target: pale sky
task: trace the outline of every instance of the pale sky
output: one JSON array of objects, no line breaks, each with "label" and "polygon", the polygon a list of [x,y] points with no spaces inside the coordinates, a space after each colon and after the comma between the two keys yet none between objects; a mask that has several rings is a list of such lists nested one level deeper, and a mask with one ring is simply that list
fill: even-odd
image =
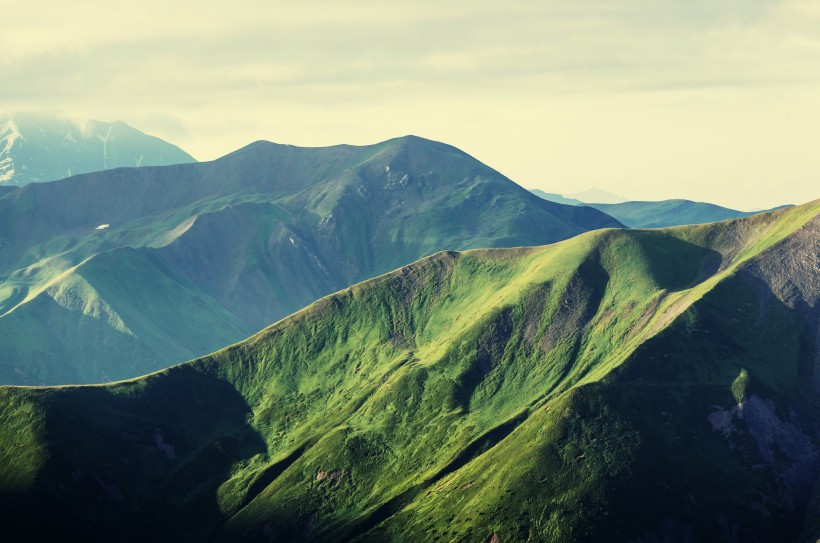
[{"label": "pale sky", "polygon": [[454,144],[525,187],[567,194],[594,186],[633,199],[690,198],[747,210],[820,198],[820,2],[813,0],[626,0],[317,1],[235,0],[228,2],[149,0],[133,2],[3,0],[0,6],[0,110],[46,110],[79,117],[122,121],[181,146],[200,160],[211,160],[258,139],[308,146],[373,143],[408,133]]}]

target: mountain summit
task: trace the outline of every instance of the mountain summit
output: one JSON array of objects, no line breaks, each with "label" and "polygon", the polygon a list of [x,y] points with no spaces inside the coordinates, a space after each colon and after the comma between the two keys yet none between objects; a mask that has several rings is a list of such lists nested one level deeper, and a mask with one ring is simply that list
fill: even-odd
[{"label": "mountain summit", "polygon": [[0,384],[90,383],[133,377],[199,356],[239,340],[327,294],[442,250],[537,245],[559,241],[593,229],[623,225],[595,209],[560,205],[540,199],[491,168],[452,146],[416,137],[403,137],[368,146],[298,147],[259,141],[213,162],[112,170],[82,175],[50,183],[32,184],[0,196],[0,353]]},{"label": "mountain summit", "polygon": [[89,172],[125,167],[153,166],[195,162],[191,156],[177,147],[158,138],[143,133],[120,121],[106,122],[91,120],[70,120],[59,117],[29,113],[0,116],[0,183],[21,186],[34,182],[49,181]]}]

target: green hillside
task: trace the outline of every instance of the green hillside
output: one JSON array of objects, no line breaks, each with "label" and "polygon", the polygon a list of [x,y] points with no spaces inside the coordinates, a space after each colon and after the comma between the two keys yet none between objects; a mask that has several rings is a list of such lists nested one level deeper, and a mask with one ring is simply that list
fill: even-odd
[{"label": "green hillside", "polygon": [[820,251],[820,201],[803,206],[724,223],[650,231],[602,230],[544,247],[440,253],[324,298],[243,342],[200,359],[136,379],[102,386],[38,388],[0,387],[0,506],[5,515],[4,531],[20,540],[227,541],[813,541],[820,531],[813,495],[819,473],[815,374],[820,301],[817,255]]},{"label": "green hillside", "polygon": [[28,186],[0,196],[0,347],[0,383],[33,385],[101,382],[138,376],[199,356],[239,340],[327,294],[444,249],[537,245],[565,239],[589,230],[621,224],[596,210],[559,205],[541,200],[492,169],[451,146],[410,136],[364,147],[299,148],[260,141],[214,162],[158,167],[125,168]]}]

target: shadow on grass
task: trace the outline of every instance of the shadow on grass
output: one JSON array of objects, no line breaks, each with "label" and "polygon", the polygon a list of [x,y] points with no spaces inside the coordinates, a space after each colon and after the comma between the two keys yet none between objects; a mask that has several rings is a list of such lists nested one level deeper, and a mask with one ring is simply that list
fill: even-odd
[{"label": "shadow on grass", "polygon": [[265,442],[247,422],[252,411],[231,384],[186,365],[135,382],[99,387],[42,389],[40,399],[45,412],[45,438],[48,442],[49,457],[33,489],[21,496],[0,495],[0,505],[19,504],[6,512],[16,510],[3,527],[4,535],[15,534],[15,540],[107,541],[198,541],[207,539],[226,518],[217,500],[217,488],[231,477],[232,466],[266,450]]}]

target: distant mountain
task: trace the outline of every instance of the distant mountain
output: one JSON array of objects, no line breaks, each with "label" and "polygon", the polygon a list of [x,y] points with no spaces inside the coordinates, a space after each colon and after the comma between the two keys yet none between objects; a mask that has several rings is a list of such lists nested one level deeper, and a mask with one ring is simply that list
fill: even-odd
[{"label": "distant mountain", "polygon": [[613,217],[629,228],[658,228],[690,224],[699,224],[746,217],[760,213],[789,207],[788,205],[780,206],[771,209],[751,212],[745,212],[723,207],[708,203],[679,199],[655,201],[636,201],[617,203],[589,203],[555,194],[533,189],[532,193],[549,201],[564,203],[570,205],[580,205],[595,208]]},{"label": "distant mountain", "polygon": [[531,189],[530,191],[534,194],[546,200],[558,203],[569,205],[587,205],[580,200],[573,198],[568,198],[556,193],[548,193],[538,189]]},{"label": "distant mountain", "polygon": [[51,183],[28,185],[0,199],[0,383],[37,384],[91,383],[132,377],[202,355],[241,339],[322,296],[444,249],[536,245],[562,240],[592,229],[622,226],[616,220],[594,209],[556,204],[541,199],[454,147],[415,137],[403,137],[375,145],[303,148],[260,141],[214,162],[114,170],[83,175]]},{"label": "distant mountain", "polygon": [[566,195],[569,199],[575,199],[583,202],[606,203],[621,203],[627,201],[627,199],[619,195],[608,192],[595,187],[582,191]]},{"label": "distant mountain", "polygon": [[75,121],[41,114],[19,114],[11,116],[0,116],[0,183],[22,186],[33,182],[48,181],[65,178],[73,175],[122,167],[154,166],[196,162],[191,156],[175,146],[160,139],[143,133],[120,121],[110,123],[92,120]]},{"label": "distant mountain", "polygon": [[[707,203],[677,199],[679,200],[647,201],[638,201],[615,204],[586,204],[614,217],[627,226],[634,228],[654,228],[690,224],[699,224],[751,216],[765,211],[749,212],[744,212]],[[773,209],[780,209],[787,206],[781,206]]]},{"label": "distant mountain", "polygon": [[[820,396],[817,383],[820,322],[820,203],[733,221],[663,230],[603,230],[539,248],[444,252],[329,296],[247,340],[202,359],[134,380],[99,387],[0,388],[0,505],[4,515],[3,534],[12,540],[129,541],[289,541],[332,542],[474,541],[740,541],[753,543],[813,541],[820,537]],[[382,187],[403,179],[409,164],[390,159],[400,177],[381,176]]]}]

